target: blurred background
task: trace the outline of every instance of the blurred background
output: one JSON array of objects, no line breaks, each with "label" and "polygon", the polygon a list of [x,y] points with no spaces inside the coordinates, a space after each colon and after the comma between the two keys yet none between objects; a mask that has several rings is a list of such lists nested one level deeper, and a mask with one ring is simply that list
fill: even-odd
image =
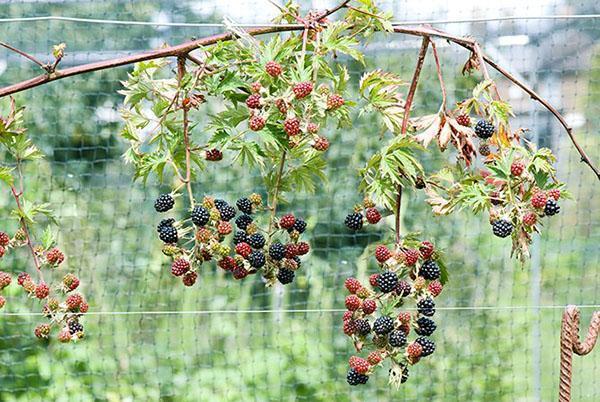
[{"label": "blurred background", "polygon": [[[375,268],[364,247],[387,236],[392,223],[351,235],[343,225],[343,217],[362,197],[356,193],[357,171],[379,144],[375,121],[357,117],[354,129],[328,132],[332,145],[327,154],[329,182],[316,194],[293,194],[282,210],[299,211],[307,218],[313,250],[292,286],[267,290],[257,277],[240,282],[225,277],[212,265],[206,265],[195,288],[185,288],[171,276],[154,229],[159,219],[152,207],[156,195],[170,187],[131,182],[133,170],[120,159],[126,146],[119,136],[120,83],[132,66],[68,78],[15,95],[18,103],[27,106],[25,116],[32,138],[48,155],[46,161],[26,167],[28,197],[52,203],[60,222],[60,243],[67,255],[67,267],[79,275],[92,312],[83,321],[88,337],[77,345],[38,341],[31,331],[41,319],[38,302],[27,300],[15,285],[8,288],[8,304],[0,315],[0,401],[131,401],[135,400],[206,401],[254,400],[259,401],[467,400],[478,401],[546,401],[555,399],[558,387],[560,317],[565,304],[600,305],[600,186],[590,170],[583,164],[556,120],[513,85],[498,77],[501,94],[514,106],[516,126],[530,127],[527,137],[558,154],[558,174],[575,196],[575,201],[562,201],[560,215],[548,221],[543,235],[534,241],[531,261],[522,266],[510,257],[510,242],[493,237],[486,217],[461,213],[449,218],[435,218],[424,203],[422,192],[407,195],[403,213],[404,230],[421,231],[446,250],[451,278],[438,302],[436,353],[413,368],[408,382],[396,392],[387,386],[387,370],[379,369],[366,386],[351,389],[345,381],[348,359],[354,348],[342,332],[343,280],[351,274],[365,279]],[[381,9],[392,11],[398,23],[428,23],[455,34],[470,35],[481,41],[487,54],[538,91],[564,114],[594,161],[600,162],[600,15],[595,0],[545,0],[485,2],[471,0],[418,2],[380,1]],[[134,53],[223,31],[219,24],[225,16],[240,24],[268,23],[277,10],[265,0],[222,1],[16,0],[0,2],[0,39],[48,61],[52,44],[68,44],[62,68]],[[399,35],[378,35],[366,48],[366,67],[344,58],[356,81],[363,71],[381,66],[410,80],[421,39]],[[197,197],[211,193],[232,200],[262,188],[259,177],[239,169],[227,159],[211,166],[195,186]],[[438,40],[448,89],[453,101],[464,99],[480,77],[463,77],[459,72],[468,55],[465,50]],[[600,401],[600,350],[574,360],[573,401]],[[33,63],[0,48],[0,86],[4,86],[39,74]],[[430,53],[417,94],[417,113],[436,112],[441,98]],[[13,201],[6,187],[0,193],[0,229],[13,233],[17,225],[9,216]],[[25,249],[0,262],[0,269],[15,273],[32,267]],[[50,15],[115,21],[10,20]],[[433,169],[452,154],[428,153],[426,167]],[[334,1],[302,1],[305,10],[332,6]],[[188,22],[195,26],[137,25],[130,21],[170,24]],[[201,125],[192,133],[199,143],[208,136]],[[582,322],[587,326],[593,308],[582,308]]]}]

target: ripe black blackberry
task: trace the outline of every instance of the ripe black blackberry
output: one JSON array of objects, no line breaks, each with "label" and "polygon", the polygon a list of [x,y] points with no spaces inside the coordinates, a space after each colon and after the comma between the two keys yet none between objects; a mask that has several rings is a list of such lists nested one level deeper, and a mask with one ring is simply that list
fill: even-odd
[{"label": "ripe black blackberry", "polygon": [[368,320],[364,319],[360,319],[355,321],[357,328],[357,333],[362,336],[364,336],[368,335],[371,331],[371,326]]},{"label": "ripe black blackberry", "polygon": [[283,259],[285,255],[285,246],[279,242],[275,242],[270,245],[269,250],[269,256],[274,260],[279,261]]},{"label": "ripe black blackberry", "polygon": [[307,225],[305,221],[304,220],[300,218],[296,218],[294,225],[290,228],[289,227],[288,232],[296,231],[299,233],[303,233],[306,229]]},{"label": "ripe black blackberry", "polygon": [[350,369],[347,374],[347,380],[348,384],[354,386],[367,383],[369,378],[367,375],[358,373],[354,368],[350,368]]},{"label": "ripe black blackberry", "polygon": [[249,215],[245,214],[243,214],[236,218],[235,223],[238,228],[244,230],[253,222],[253,218]]},{"label": "ripe black blackberry", "polygon": [[175,200],[171,194],[161,194],[156,200],[154,206],[155,210],[158,212],[165,212],[173,208]]},{"label": "ripe black blackberry", "polygon": [[434,321],[427,317],[421,317],[416,320],[417,326],[417,327],[414,331],[419,335],[425,336],[429,336],[434,332],[437,327]]},{"label": "ripe black blackberry", "polygon": [[161,231],[160,230],[159,235],[160,240],[166,243],[173,244],[173,243],[177,243],[178,239],[178,236],[177,229],[171,226],[169,226],[162,228]]},{"label": "ripe black blackberry", "polygon": [[252,214],[252,202],[247,198],[241,198],[236,201],[236,205],[238,209],[242,212],[246,214]]},{"label": "ripe black blackberry", "polygon": [[387,293],[391,292],[396,289],[398,282],[398,278],[396,273],[391,271],[385,271],[377,277],[377,284],[379,288],[382,292]]},{"label": "ripe black blackberry", "polygon": [[265,237],[260,233],[254,233],[248,237],[247,241],[250,246],[256,249],[259,249],[264,247],[265,243]]},{"label": "ripe black blackberry", "polygon": [[285,268],[280,268],[277,274],[277,278],[281,284],[285,285],[290,283],[293,282],[295,276],[295,272],[289,269]]},{"label": "ripe black blackberry", "polygon": [[475,132],[478,137],[482,139],[486,139],[491,137],[494,133],[495,129],[494,125],[490,122],[485,120],[479,120],[476,125],[475,128]]},{"label": "ripe black blackberry", "polygon": [[237,231],[234,235],[233,239],[233,243],[237,245],[238,244],[243,242],[247,242],[247,235],[245,231]]},{"label": "ripe black blackberry", "polygon": [[161,232],[163,228],[167,227],[171,227],[175,223],[175,219],[173,218],[169,218],[165,219],[162,219],[158,225],[157,226],[157,232]]},{"label": "ripe black blackberry", "polygon": [[349,229],[354,230],[359,230],[362,228],[363,224],[363,215],[359,213],[351,213],[346,216],[345,220],[345,224]]},{"label": "ripe black blackberry", "polygon": [[406,336],[403,331],[395,330],[389,334],[389,336],[388,341],[390,346],[399,348],[405,346],[407,342],[406,337]]},{"label": "ripe black blackberry", "polygon": [[219,210],[223,207],[227,205],[229,205],[225,200],[221,199],[215,199],[214,202],[215,207]]},{"label": "ripe black blackberry", "polygon": [[77,321],[76,320],[72,320],[68,322],[68,326],[69,332],[72,336],[73,335],[79,332],[83,332],[84,330],[83,325]]},{"label": "ripe black blackberry", "polygon": [[435,304],[432,298],[428,297],[427,297],[420,299],[417,303],[417,308],[419,313],[425,316],[433,316],[435,312]]},{"label": "ripe black blackberry", "polygon": [[264,254],[260,251],[256,250],[254,251],[248,255],[247,259],[250,265],[255,268],[259,268],[263,267],[266,261]]},{"label": "ripe black blackberry", "polygon": [[191,216],[192,221],[194,225],[199,226],[203,226],[207,224],[209,222],[210,218],[210,214],[208,210],[202,206],[195,206],[192,211]]},{"label": "ripe black blackberry", "polygon": [[434,352],[436,347],[434,342],[430,339],[425,337],[419,337],[414,341],[418,343],[422,346],[422,351],[421,356],[424,357],[430,355]]},{"label": "ripe black blackberry", "polygon": [[544,210],[545,215],[550,216],[556,215],[560,212],[560,208],[556,201],[555,200],[551,198],[547,200],[545,205]]},{"label": "ripe black blackberry", "polygon": [[226,204],[219,208],[216,208],[219,210],[221,217],[222,220],[227,222],[234,218],[236,216],[236,212],[235,208],[228,204]]},{"label": "ripe black blackberry", "polygon": [[409,376],[409,371],[407,366],[404,366],[403,368],[401,380],[401,383],[405,383],[408,380]]},{"label": "ripe black blackberry", "polygon": [[493,233],[495,235],[499,237],[504,238],[508,236],[512,233],[513,229],[513,226],[511,222],[505,219],[497,219],[492,223]]},{"label": "ripe black blackberry", "polygon": [[440,268],[436,262],[432,260],[426,260],[421,266],[419,270],[419,275],[428,280],[435,280],[439,278],[441,274]]},{"label": "ripe black blackberry", "polygon": [[387,334],[393,330],[394,326],[394,321],[391,317],[387,316],[379,316],[375,321],[373,325],[373,330],[376,334],[380,335],[384,335]]}]

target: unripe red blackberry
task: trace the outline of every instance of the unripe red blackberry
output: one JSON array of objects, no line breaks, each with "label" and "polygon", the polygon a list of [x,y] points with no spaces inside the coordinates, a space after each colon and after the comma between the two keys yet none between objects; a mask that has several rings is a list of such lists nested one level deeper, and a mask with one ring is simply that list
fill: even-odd
[{"label": "unripe red blackberry", "polygon": [[80,305],[79,307],[79,311],[82,313],[87,313],[89,309],[89,307],[88,303],[84,300]]},{"label": "unripe red blackberry", "polygon": [[31,280],[31,278],[29,274],[25,272],[22,272],[18,274],[17,281],[20,286],[23,286],[24,282],[27,281]]},{"label": "unripe red blackberry", "polygon": [[298,244],[297,242],[298,248],[298,255],[306,255],[310,250],[310,245],[306,242],[299,242]]},{"label": "unripe red blackberry", "polygon": [[279,219],[279,225],[281,228],[288,229],[292,227],[295,223],[296,220],[293,214],[286,214]]},{"label": "unripe red blackberry", "polygon": [[376,351],[371,351],[373,352],[370,352],[367,358],[367,361],[372,365],[376,365],[380,363],[383,359],[380,352]]},{"label": "unripe red blackberry", "polygon": [[377,280],[379,276],[379,274],[372,274],[371,276],[370,274],[369,281],[370,285],[374,288],[376,288],[378,287],[377,282]]},{"label": "unripe red blackberry", "polygon": [[341,95],[337,94],[331,94],[327,99],[327,109],[330,110],[334,110],[344,105],[344,99]]},{"label": "unripe red blackberry", "polygon": [[556,201],[558,201],[560,198],[561,194],[561,190],[559,189],[552,189],[548,191],[548,196]]},{"label": "unripe red blackberry", "polygon": [[12,281],[12,277],[8,273],[0,271],[0,290],[2,290],[8,286],[9,286]]},{"label": "unripe red blackberry", "polygon": [[527,212],[523,217],[523,223],[527,226],[534,226],[537,221],[537,215],[535,212],[531,211],[529,212]]},{"label": "unripe red blackberry", "polygon": [[286,119],[284,122],[284,130],[288,136],[293,136],[297,135],[301,132],[300,127],[300,121],[297,117],[293,117]]},{"label": "unripe red blackberry", "polygon": [[547,198],[548,198],[546,193],[542,191],[538,191],[533,194],[531,199],[531,203],[534,208],[544,208],[546,204]]},{"label": "unripe red blackberry", "polygon": [[366,359],[360,357],[354,356],[353,355],[349,361],[349,365],[358,372],[358,373],[363,374],[367,373],[370,368],[370,365]]},{"label": "unripe red blackberry", "polygon": [[375,250],[375,256],[378,262],[383,263],[389,259],[392,255],[389,249],[384,245],[378,245]]},{"label": "unripe red blackberry", "polygon": [[355,320],[346,320],[348,321],[344,321],[343,327],[343,331],[346,335],[350,336],[354,334],[355,333],[357,329],[357,325]]},{"label": "unripe red blackberry", "polygon": [[242,265],[237,265],[232,269],[232,273],[235,280],[240,280],[246,277],[249,273],[247,269]]},{"label": "unripe red blackberry", "polygon": [[206,149],[205,155],[205,159],[209,161],[219,161],[223,159],[223,153],[219,150],[215,148],[207,150]]},{"label": "unripe red blackberry", "polygon": [[35,294],[36,298],[41,299],[48,297],[50,290],[48,285],[44,282],[40,282],[36,287],[35,290]]},{"label": "unripe red blackberry", "polygon": [[225,256],[218,262],[218,266],[223,269],[227,271],[231,270],[236,266],[236,262],[234,258],[230,256]]},{"label": "unripe red blackberry", "polygon": [[297,244],[293,243],[287,243],[285,246],[285,258],[292,259],[298,255],[298,248]]},{"label": "unripe red blackberry", "polygon": [[258,94],[251,94],[246,100],[246,104],[248,108],[253,109],[257,109],[261,107],[261,96]]},{"label": "unripe red blackberry", "polygon": [[376,208],[372,207],[366,209],[365,216],[367,220],[370,224],[377,224],[381,219],[381,214]]},{"label": "unripe red blackberry", "polygon": [[465,114],[462,114],[456,117],[456,119],[457,123],[463,126],[467,126],[467,127],[471,125],[471,123],[469,115]]},{"label": "unripe red blackberry", "polygon": [[6,301],[5,297],[4,297],[0,295],[0,309],[2,309],[5,305]]},{"label": "unripe red blackberry", "polygon": [[433,297],[437,297],[442,291],[443,289],[443,285],[437,280],[433,280],[435,281],[430,282],[428,286],[428,290]]},{"label": "unripe red blackberry", "polygon": [[259,131],[263,129],[265,125],[265,120],[262,116],[256,115],[253,116],[249,118],[249,128],[253,131]]},{"label": "unripe red blackberry", "polygon": [[35,336],[39,338],[48,338],[50,331],[51,330],[50,325],[43,323],[45,324],[40,324],[35,327],[34,332]]},{"label": "unripe red blackberry", "polygon": [[274,61],[270,61],[266,63],[265,68],[266,71],[270,76],[274,77],[278,77],[282,72],[282,68],[280,64]]},{"label": "unripe red blackberry", "polygon": [[376,311],[377,307],[376,301],[371,299],[367,299],[363,301],[362,305],[362,309],[364,313],[368,315],[371,314]]},{"label": "unripe red blackberry", "polygon": [[59,265],[64,261],[65,257],[63,253],[57,248],[54,248],[48,252],[46,256],[46,259],[49,264],[52,265],[58,266]]},{"label": "unripe red blackberry", "polygon": [[187,272],[188,272],[190,268],[190,264],[188,260],[181,258],[177,258],[172,264],[171,269],[171,273],[175,276],[181,276]]},{"label": "unripe red blackberry", "polygon": [[330,144],[328,139],[324,137],[318,136],[314,139],[314,140],[311,146],[316,150],[319,151],[323,152],[328,150]]},{"label": "unripe red blackberry", "polygon": [[235,252],[245,258],[247,258],[249,254],[253,251],[252,250],[251,246],[247,243],[245,242],[241,242],[243,243],[238,243],[235,247]]},{"label": "unripe red blackberry", "polygon": [[62,343],[69,343],[72,337],[67,327],[66,327],[62,329],[61,329],[58,335],[57,334],[57,339]]},{"label": "unripe red blackberry", "polygon": [[281,114],[285,115],[286,114],[288,110],[288,106],[286,102],[282,99],[277,99],[275,102],[276,107],[277,107]]},{"label": "unripe red blackberry", "polygon": [[349,311],[345,311],[342,317],[343,321],[344,322],[348,322],[346,321],[352,320],[354,313],[355,312]]},{"label": "unripe red blackberry", "polygon": [[251,88],[252,92],[257,93],[261,90],[262,86],[260,82],[256,81],[251,84]]},{"label": "unripe red blackberry", "polygon": [[196,281],[198,276],[196,272],[192,271],[189,271],[191,272],[187,272],[182,278],[182,281],[184,285],[190,287],[194,285]]},{"label": "unripe red blackberry", "polygon": [[78,311],[80,306],[83,302],[83,298],[80,294],[76,293],[72,293],[74,294],[71,294],[66,298],[65,303],[67,305],[67,309],[72,312],[74,312]]},{"label": "unripe red blackberry", "polygon": [[357,279],[353,277],[350,277],[345,280],[344,284],[347,290],[352,294],[356,294],[357,291],[362,288],[361,284]]},{"label": "unripe red blackberry", "polygon": [[400,323],[406,324],[410,324],[411,320],[411,316],[410,312],[406,311],[403,311],[399,313],[397,318]]},{"label": "unripe red blackberry", "polygon": [[0,246],[1,246],[5,247],[9,245],[10,241],[10,237],[4,232],[0,232]]},{"label": "unripe red blackberry", "polygon": [[422,259],[429,259],[432,257],[434,250],[434,246],[431,242],[427,241],[422,241],[419,247],[419,251]]},{"label": "unripe red blackberry", "polygon": [[73,274],[69,273],[63,277],[63,284],[65,288],[67,291],[71,291],[77,288],[78,287],[80,282],[78,278]]},{"label": "unripe red blackberry", "polygon": [[421,356],[423,349],[423,347],[417,342],[412,342],[407,346],[406,350],[407,354],[410,358],[417,359]]},{"label": "unripe red blackberry", "polygon": [[312,134],[316,134],[317,133],[319,129],[319,125],[313,122],[309,122],[307,126],[307,132]]},{"label": "unripe red blackberry", "polygon": [[217,226],[217,230],[219,234],[224,236],[230,234],[233,230],[232,224],[226,221],[220,221]]},{"label": "unripe red blackberry", "polygon": [[525,165],[521,162],[516,161],[511,164],[511,174],[516,177],[519,177],[523,173],[525,169]]},{"label": "unripe red blackberry", "polygon": [[359,297],[353,294],[346,297],[345,302],[346,308],[350,311],[355,311],[359,309],[361,305],[361,301]]},{"label": "unripe red blackberry", "polygon": [[414,266],[418,260],[420,256],[420,252],[415,249],[407,249],[402,251],[402,252],[404,256],[404,261],[405,265],[410,266]]},{"label": "unripe red blackberry", "polygon": [[312,82],[307,81],[305,82],[298,83],[294,85],[293,84],[292,91],[294,92],[296,99],[300,99],[304,98],[309,95],[312,91],[313,90],[313,86]]},{"label": "unripe red blackberry", "polygon": [[6,250],[4,246],[0,246],[0,258],[2,258],[5,254]]}]

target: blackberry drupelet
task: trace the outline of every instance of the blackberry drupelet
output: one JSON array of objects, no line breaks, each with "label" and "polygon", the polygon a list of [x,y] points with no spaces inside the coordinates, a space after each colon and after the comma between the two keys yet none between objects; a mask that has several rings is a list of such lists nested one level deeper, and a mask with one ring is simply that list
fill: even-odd
[{"label": "blackberry drupelet", "polygon": [[238,228],[244,230],[253,222],[253,218],[249,215],[245,214],[243,214],[236,218],[235,223]]},{"label": "blackberry drupelet", "polygon": [[357,333],[362,336],[364,336],[368,335],[371,331],[371,326],[368,320],[364,319],[358,319],[360,320],[356,320],[357,329]]},{"label": "blackberry drupelet", "polygon": [[72,320],[68,322],[69,333],[72,335],[73,335],[79,332],[83,332],[84,330],[83,325],[77,321],[76,320]]},{"label": "blackberry drupelet", "polygon": [[391,271],[385,271],[379,275],[377,279],[377,284],[379,288],[382,292],[387,293],[391,292],[396,289],[398,282],[398,278],[396,273]]},{"label": "blackberry drupelet", "polygon": [[513,226],[511,222],[505,219],[497,219],[499,220],[495,220],[492,224],[493,234],[499,237],[504,238],[508,236],[512,233],[513,229]]},{"label": "blackberry drupelet", "polygon": [[285,255],[285,246],[282,244],[278,242],[274,243],[272,243],[269,248],[269,256],[274,260],[279,261],[283,259]]},{"label": "blackberry drupelet", "polygon": [[168,227],[172,227],[175,222],[175,219],[173,218],[168,218],[160,221],[160,222],[157,226],[157,232],[161,232],[163,228]]},{"label": "blackberry drupelet", "polygon": [[486,139],[491,137],[494,133],[495,129],[494,125],[490,122],[485,120],[479,120],[476,125],[475,128],[475,132],[478,137],[482,139]]},{"label": "blackberry drupelet", "polygon": [[286,284],[293,282],[295,276],[295,272],[289,269],[285,268],[280,268],[277,274],[277,278],[281,284],[285,285]]},{"label": "blackberry drupelet", "polygon": [[350,368],[347,375],[347,380],[348,384],[354,386],[367,383],[369,378],[367,375],[358,373],[354,368]]},{"label": "blackberry drupelet", "polygon": [[241,198],[236,201],[236,205],[238,209],[242,212],[246,214],[252,214],[252,202],[247,198]]},{"label": "blackberry drupelet", "polygon": [[373,325],[373,330],[376,334],[380,335],[384,335],[392,331],[394,326],[394,321],[391,317],[387,316],[381,316],[376,319]]},{"label": "blackberry drupelet", "polygon": [[429,297],[427,297],[420,299],[417,303],[417,308],[419,313],[425,316],[433,316],[435,312],[435,304],[433,300]]},{"label": "blackberry drupelet", "polygon": [[556,201],[555,200],[551,198],[547,200],[545,205],[544,210],[545,215],[550,216],[556,215],[560,212],[560,208]]},{"label": "blackberry drupelet", "polygon": [[419,335],[425,336],[429,336],[434,332],[437,327],[434,321],[427,317],[421,317],[416,320],[417,326],[415,332]]},{"label": "blackberry drupelet", "polygon": [[362,214],[358,213],[352,213],[348,215],[347,215],[345,219],[345,224],[349,229],[354,230],[359,230],[362,228],[363,224],[363,218]]},{"label": "blackberry drupelet", "polygon": [[419,270],[419,275],[428,280],[434,280],[439,278],[441,274],[440,268],[436,262],[431,260],[424,261]]},{"label": "blackberry drupelet", "polygon": [[156,200],[154,206],[155,210],[158,212],[165,212],[173,208],[175,202],[173,196],[170,194],[161,194]]},{"label": "blackberry drupelet", "polygon": [[247,239],[248,237],[245,231],[237,231],[234,235],[233,239],[233,243],[237,245],[238,244],[243,242],[247,242]]},{"label": "blackberry drupelet", "polygon": [[178,236],[177,229],[171,226],[169,226],[162,228],[161,231],[160,230],[159,235],[160,240],[166,243],[173,244],[173,243],[177,243],[178,239]]},{"label": "blackberry drupelet", "polygon": [[415,342],[419,343],[422,347],[422,351],[421,356],[424,357],[430,355],[434,352],[436,347],[434,342],[430,339],[425,337],[420,337],[415,340]]},{"label": "blackberry drupelet", "polygon": [[256,250],[257,251],[254,251],[248,255],[247,259],[251,266],[255,268],[259,268],[263,267],[266,261],[264,254],[260,251]]},{"label": "blackberry drupelet", "polygon": [[203,226],[207,224],[209,222],[210,218],[210,214],[208,210],[202,206],[195,206],[192,211],[191,216],[192,221],[194,225],[199,226]]},{"label": "blackberry drupelet", "polygon": [[255,233],[249,236],[247,241],[250,246],[256,249],[259,249],[264,247],[266,240],[265,242],[265,237],[260,233]]},{"label": "blackberry drupelet", "polygon": [[306,229],[307,225],[305,221],[304,220],[300,218],[296,218],[294,225],[289,229],[288,228],[288,232],[294,231],[294,230],[298,232],[299,233],[303,233]]},{"label": "blackberry drupelet", "polygon": [[407,342],[405,333],[403,331],[395,330],[389,334],[389,336],[388,341],[390,346],[399,348],[405,346]]},{"label": "blackberry drupelet", "polygon": [[221,215],[221,219],[228,222],[236,216],[236,212],[235,208],[227,204],[218,209]]}]

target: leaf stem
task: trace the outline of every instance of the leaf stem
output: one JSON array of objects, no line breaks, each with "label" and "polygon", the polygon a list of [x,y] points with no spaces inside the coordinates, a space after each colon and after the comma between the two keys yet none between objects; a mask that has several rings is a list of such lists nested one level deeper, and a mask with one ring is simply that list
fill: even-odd
[{"label": "leaf stem", "polygon": [[441,112],[446,113],[447,96],[446,89],[443,78],[442,74],[440,61],[438,55],[437,49],[435,43],[431,41],[432,52],[434,57],[436,68],[437,74],[441,89],[442,93],[442,97]]}]

